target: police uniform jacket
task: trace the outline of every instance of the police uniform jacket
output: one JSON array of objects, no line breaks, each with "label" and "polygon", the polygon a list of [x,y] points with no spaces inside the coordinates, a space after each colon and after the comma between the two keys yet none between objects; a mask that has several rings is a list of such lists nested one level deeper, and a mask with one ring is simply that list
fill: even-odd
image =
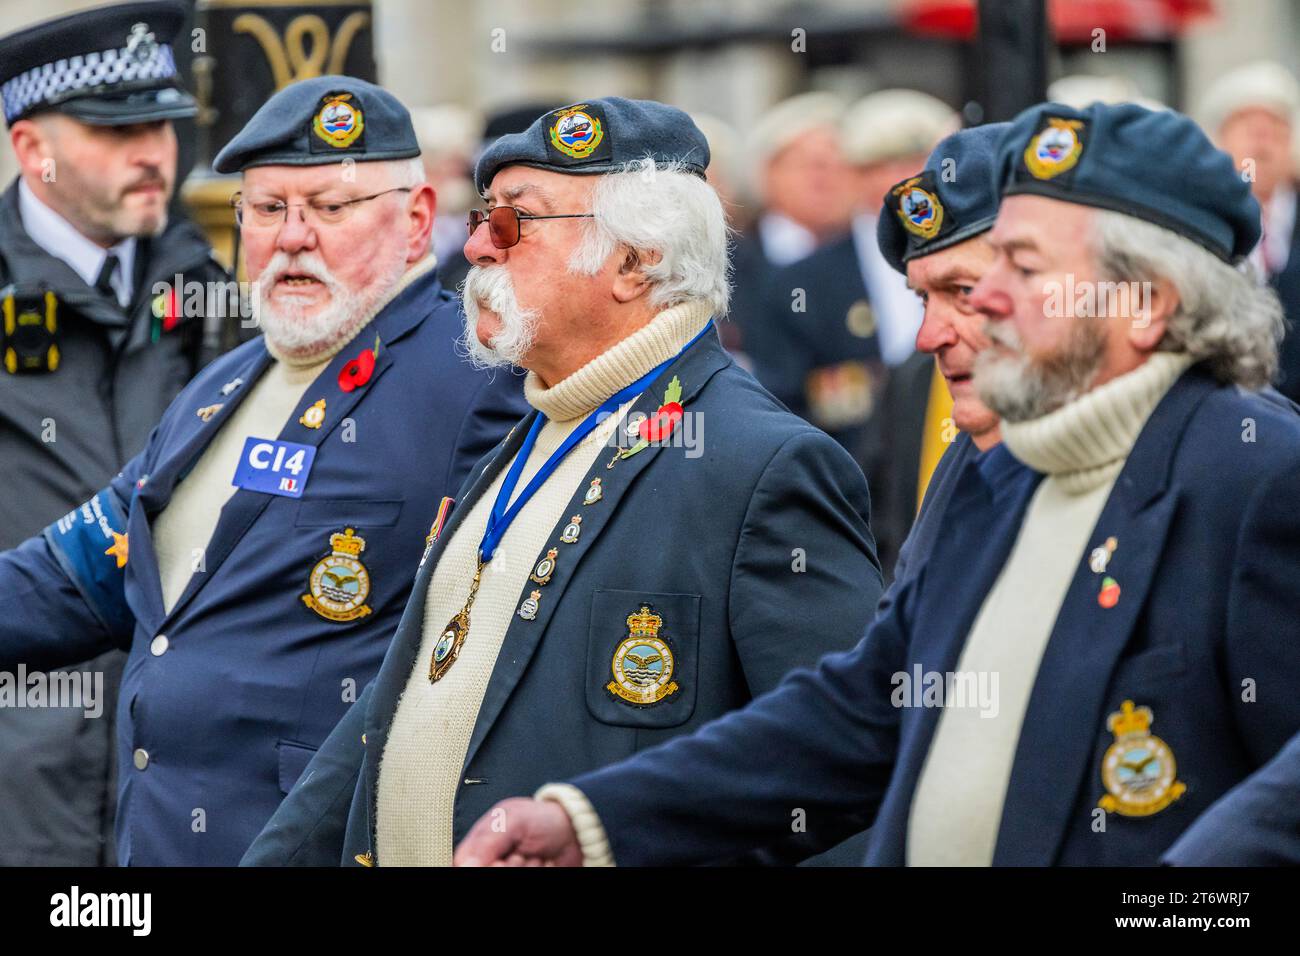
[{"label": "police uniform jacket", "polygon": [[[582,516],[580,538],[564,550],[533,621],[514,616],[478,714],[455,800],[453,831],[458,841],[483,812],[504,797],[528,794],[550,778],[601,766],[700,726],[777,685],[786,671],[854,641],[873,612],[882,586],[868,522],[868,495],[864,479],[850,457],[829,438],[788,413],[728,356],[710,330],[648,386],[630,412],[653,414],[670,378],[679,377],[685,411],[708,423],[698,458],[682,447],[656,444],[607,468],[612,453],[602,451],[564,514]],[[352,707],[246,857],[245,864],[335,865],[376,862],[374,831],[379,765],[392,719],[422,643],[425,594],[440,552],[436,543],[417,576],[413,595],[379,675],[363,698]],[[662,619],[658,634],[673,650],[675,692],[647,705],[632,704],[610,691],[614,654],[629,635],[628,617],[647,606]],[[530,420],[526,420],[478,472],[442,536],[442,541],[519,449]],[[591,479],[601,479],[602,496],[590,505],[584,503]]]},{"label": "police uniform jacket", "polygon": [[[276,438],[316,448],[300,499],[239,489],[225,506],[199,568],[171,611],[165,613],[150,523],[272,359],[259,338],[212,362],[170,405],[142,452],[85,505],[0,558],[0,666],[56,667],[116,647],[129,650],[118,709],[119,804],[116,825],[119,862],[146,865],[234,864],[360,689],[373,677],[409,593],[411,576],[439,502],[523,412],[518,379],[474,371],[452,347],[461,324],[456,302],[429,273],[409,285],[318,375]],[[351,619],[330,620],[308,607],[312,571],[349,529],[366,544],[357,554],[366,582]],[[370,380],[348,392],[340,388],[340,372],[377,338],[381,343]],[[321,427],[310,428],[300,417],[321,398],[327,402]],[[116,568],[124,533],[129,554],[124,569]]]},{"label": "police uniform jacket", "polygon": [[[1300,428],[1293,411],[1263,397],[1220,385],[1196,366],[1179,379],[1156,407],[1119,475],[1064,600],[1031,693],[1008,786],[993,862],[1006,865],[1152,865],[1210,804],[1270,759],[1300,727],[1300,623],[1293,610],[1300,583],[1300,516],[1290,504],[1300,493]],[[942,708],[892,705],[893,674],[955,670],[966,637],[1005,560],[1040,477],[999,446],[965,466],[947,508],[950,517],[928,560],[856,648],[791,675],[773,693],[697,732],[612,767],[572,779],[596,807],[619,865],[703,863],[728,857],[745,848],[788,840],[790,807],[806,807],[810,834],[823,825],[829,838],[875,821],[867,863],[902,866],[911,802]],[[1154,717],[1139,743],[1153,753],[1157,736],[1168,749],[1159,766],[1185,787],[1178,798],[1147,816],[1103,811],[1103,764],[1117,739],[1106,723],[1128,700]],[[1111,536],[1119,541],[1106,572],[1121,584],[1122,597],[1104,607],[1088,553]],[[1247,418],[1255,426],[1254,442],[1242,441]]]}]

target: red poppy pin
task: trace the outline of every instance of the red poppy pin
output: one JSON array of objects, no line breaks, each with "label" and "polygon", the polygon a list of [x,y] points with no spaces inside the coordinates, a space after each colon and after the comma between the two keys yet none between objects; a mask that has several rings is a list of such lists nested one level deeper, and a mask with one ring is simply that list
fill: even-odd
[{"label": "red poppy pin", "polygon": [[355,358],[347,362],[340,371],[338,377],[338,384],[340,389],[345,392],[350,392],[367,384],[374,370],[380,346],[380,340],[377,334],[374,347],[369,349],[365,349]]},{"label": "red poppy pin", "polygon": [[619,453],[614,460],[626,459],[646,448],[651,443],[658,443],[666,441],[683,418],[684,410],[680,402],[682,390],[678,376],[674,376],[665,390],[663,403],[654,414],[640,422],[638,430],[640,438],[635,444]]}]

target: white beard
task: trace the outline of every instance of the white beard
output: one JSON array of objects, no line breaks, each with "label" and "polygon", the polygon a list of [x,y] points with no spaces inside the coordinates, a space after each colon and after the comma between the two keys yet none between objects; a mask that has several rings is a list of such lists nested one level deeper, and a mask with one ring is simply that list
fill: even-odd
[{"label": "white beard", "polygon": [[[377,307],[389,294],[407,269],[404,257],[395,257],[367,288],[351,290],[333,276],[317,253],[307,252],[291,255],[278,250],[262,271],[256,283],[253,310],[268,344],[276,354],[289,359],[305,359],[332,354],[373,318]],[[329,294],[328,302],[315,313],[307,315],[307,306],[285,296],[273,305],[268,298],[278,276],[286,272],[293,272],[311,276],[324,284]]]},{"label": "white beard", "polygon": [[1019,354],[1010,355],[991,348],[981,351],[976,357],[973,368],[973,380],[981,401],[1008,422],[1020,422],[1039,418],[1068,404],[1088,391],[1102,362],[1106,343],[1105,333],[1097,318],[1074,318],[1074,324],[1063,346],[1054,354],[1045,358],[1032,359],[1025,352],[1021,338],[1010,321],[986,322],[985,333],[992,342],[1004,345]]},{"label": "white beard", "polygon": [[[536,309],[524,310],[518,303],[509,273],[503,265],[475,266],[470,269],[462,288],[465,321],[461,345],[474,367],[486,368],[510,365],[521,366],[534,344],[540,314]],[[488,309],[500,319],[501,328],[485,346],[479,339],[476,331],[480,309]]]}]

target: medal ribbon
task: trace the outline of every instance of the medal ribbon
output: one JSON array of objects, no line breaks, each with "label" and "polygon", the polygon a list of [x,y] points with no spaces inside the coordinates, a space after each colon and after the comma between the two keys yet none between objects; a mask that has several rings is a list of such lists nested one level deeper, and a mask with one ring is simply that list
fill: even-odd
[{"label": "medal ribbon", "polygon": [[625,402],[640,394],[665,368],[674,362],[703,336],[713,326],[711,321],[676,354],[606,400],[583,421],[546,460],[511,506],[507,506],[546,419],[540,412],[535,419],[496,497],[479,549],[479,560],[484,563],[490,561],[510,524],[534,494],[554,471],[570,450],[583,440],[604,418]]}]

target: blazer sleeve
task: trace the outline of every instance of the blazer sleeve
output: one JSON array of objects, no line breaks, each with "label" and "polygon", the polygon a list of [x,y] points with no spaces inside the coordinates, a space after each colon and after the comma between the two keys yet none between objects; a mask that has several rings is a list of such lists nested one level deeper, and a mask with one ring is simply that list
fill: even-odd
[{"label": "blazer sleeve", "polygon": [[1274,756],[1300,728],[1300,652],[1300,619],[1294,606],[1300,590],[1300,513],[1293,503],[1300,500],[1300,462],[1293,462],[1269,479],[1259,483],[1246,507],[1237,542],[1229,595],[1224,653],[1225,685],[1236,719],[1240,737],[1259,767]]},{"label": "blazer sleeve", "polygon": [[1179,838],[1165,855],[1162,863],[1184,866],[1300,866],[1300,734],[1297,734],[1275,758],[1216,802]]},{"label": "blazer sleeve", "polygon": [[831,437],[809,428],[786,440],[768,463],[755,486],[739,536],[730,579],[728,616],[733,640],[753,697],[773,688],[796,666],[809,666],[825,654],[850,648],[860,639],[872,617],[882,590],[882,575],[870,526],[870,501],[865,479],[859,467]]},{"label": "blazer sleeve", "polygon": [[903,620],[913,593],[909,585],[854,649],[823,658],[814,670],[796,670],[773,691],[686,736],[646,750],[625,761],[571,780],[593,805],[609,837],[615,861],[620,866],[708,864],[734,860],[751,851],[788,846],[803,828],[820,846],[802,845],[806,853],[826,848],[872,823],[891,776],[897,750],[900,712],[890,703],[891,675],[904,668],[907,642]]},{"label": "blazer sleeve", "polygon": [[127,520],[134,487],[146,470],[147,449],[128,463],[113,482],[40,533],[0,555],[0,668],[13,668],[22,663],[32,669],[49,670],[86,661],[112,649],[129,647],[135,621],[125,599],[125,565],[110,549],[125,545]]},{"label": "blazer sleeve", "polygon": [[239,866],[339,866],[349,812],[359,782],[365,751],[362,737],[373,682],[350,707],[307,765],[302,775],[241,859]]}]

